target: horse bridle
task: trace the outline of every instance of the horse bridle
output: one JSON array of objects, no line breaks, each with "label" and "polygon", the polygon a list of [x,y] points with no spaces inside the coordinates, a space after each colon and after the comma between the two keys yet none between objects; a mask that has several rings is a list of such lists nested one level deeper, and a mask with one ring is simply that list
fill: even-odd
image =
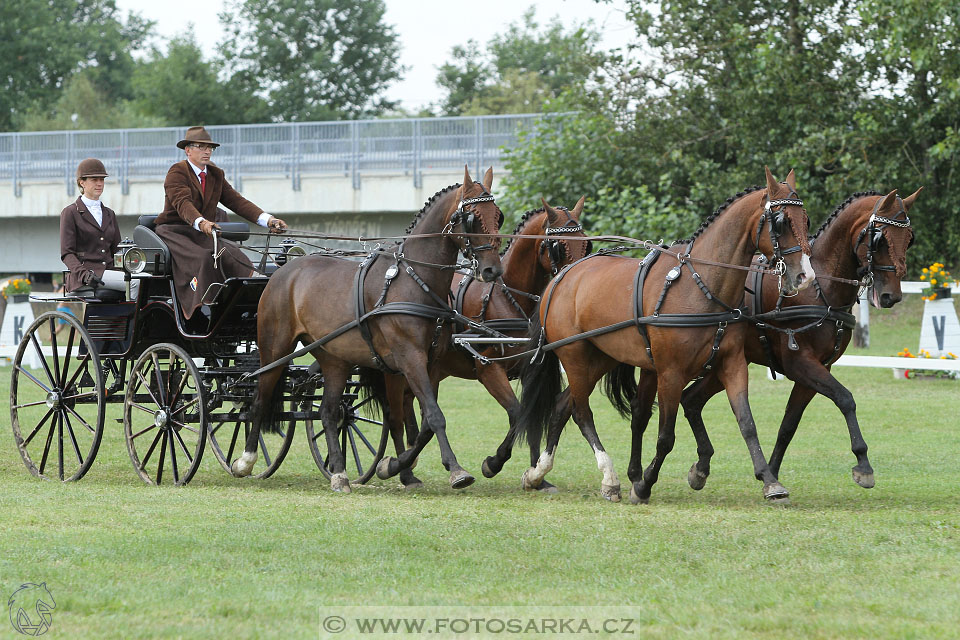
[{"label": "horse bridle", "polygon": [[[494,197],[484,190],[481,195],[471,198],[464,198],[460,200],[454,213],[443,230],[443,234],[453,234],[458,226],[461,228],[462,250],[465,258],[470,261],[472,270],[476,272],[478,264],[475,254],[484,251],[495,250],[494,244],[490,243],[473,247],[469,234],[474,233],[474,226],[476,215],[476,210],[472,205],[484,202],[494,202]],[[498,215],[498,228],[502,225],[504,218],[503,214],[497,207]],[[492,237],[497,234],[490,234]]]},{"label": "horse bridle", "polygon": [[786,271],[786,266],[783,256],[803,250],[800,242],[796,245],[785,250],[781,249],[778,238],[783,234],[788,220],[786,206],[793,205],[803,208],[803,201],[797,197],[796,192],[791,189],[790,197],[771,200],[768,193],[765,197],[766,201],[763,213],[758,221],[755,244],[759,251],[760,237],[764,224],[768,222],[768,229],[773,251],[773,267],[778,279],[778,288],[782,290],[782,278]]},{"label": "horse bridle", "polygon": [[[546,252],[550,260],[551,275],[555,276],[559,272],[560,265],[563,261],[566,248],[563,239],[549,239],[542,242],[540,248],[540,254]],[[563,234],[565,235],[583,231],[582,225],[577,221],[569,217],[568,220],[562,227],[557,227],[551,228],[548,222],[544,229],[544,235],[550,236]],[[592,247],[592,243],[588,241],[585,255],[591,253]],[[558,207],[559,210],[563,211],[569,215],[568,209],[562,207]]]},{"label": "horse bridle", "polygon": [[[873,271],[886,271],[895,272],[897,268],[893,265],[874,265],[874,253],[878,252],[883,230],[882,224],[902,228],[912,229],[911,223],[901,199],[898,195],[896,199],[900,210],[891,218],[876,215],[883,198],[878,198],[867,224],[858,235],[853,251],[858,254],[861,243],[865,244],[866,249],[865,262],[858,269],[857,274],[861,281],[861,287],[872,287],[874,277]],[[903,214],[903,221],[894,219]]]}]

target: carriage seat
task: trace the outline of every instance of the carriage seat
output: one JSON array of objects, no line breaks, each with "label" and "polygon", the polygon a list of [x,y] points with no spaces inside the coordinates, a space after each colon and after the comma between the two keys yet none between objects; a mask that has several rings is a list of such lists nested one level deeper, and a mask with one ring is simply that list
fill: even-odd
[{"label": "carriage seat", "polygon": [[164,242],[155,231],[156,215],[144,215],[138,217],[138,224],[134,229],[133,236],[134,244],[148,254],[148,262],[153,263],[155,254],[159,252],[162,257],[161,269],[153,275],[168,276],[172,274],[172,264],[170,251]]}]

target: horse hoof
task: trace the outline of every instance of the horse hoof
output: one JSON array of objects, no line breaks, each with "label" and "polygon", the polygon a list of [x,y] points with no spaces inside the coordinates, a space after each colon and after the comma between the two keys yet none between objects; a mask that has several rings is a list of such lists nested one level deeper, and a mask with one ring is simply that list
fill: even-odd
[{"label": "horse hoof", "polygon": [[234,461],[231,466],[231,472],[236,477],[246,477],[250,476],[257,458],[257,454],[248,454],[245,452],[242,456]]},{"label": "horse hoof", "polygon": [[418,479],[415,476],[413,479],[407,482],[402,482],[402,488],[405,490],[416,490],[421,488],[425,485]]},{"label": "horse hoof", "polygon": [[488,478],[492,478],[498,474],[502,467],[497,469],[495,472],[490,465],[490,461],[493,460],[493,457],[487,457],[483,462],[481,466],[481,470],[484,477]]},{"label": "horse hoof", "polygon": [[601,484],[601,495],[607,500],[616,503],[621,502],[621,490],[620,485],[607,485]]},{"label": "horse hoof", "polygon": [[629,495],[629,499],[631,503],[635,505],[640,504],[649,504],[649,497],[645,498],[642,498],[637,494],[634,486],[631,486],[631,490]]},{"label": "horse hoof", "polygon": [[348,478],[345,473],[333,474],[330,481],[332,490],[338,492],[347,493],[351,493],[352,491]]},{"label": "horse hoof", "polygon": [[852,472],[853,480],[860,486],[867,489],[874,488],[875,482],[874,474],[872,472],[868,473],[861,472],[854,468]]},{"label": "horse hoof", "polygon": [[784,500],[789,503],[788,499],[789,493],[779,482],[773,482],[763,487],[763,497],[769,501],[781,504],[784,504]]},{"label": "horse hoof", "polygon": [[696,469],[696,464],[692,465],[688,474],[688,483],[691,488],[698,491],[704,488],[708,476]]},{"label": "horse hoof", "polygon": [[376,469],[376,473],[377,477],[384,480],[390,478],[389,467],[390,463],[394,458],[389,456],[385,456],[377,465]]},{"label": "horse hoof", "polygon": [[420,489],[424,484],[417,478],[413,474],[410,469],[404,469],[399,475],[400,483],[404,489]]},{"label": "horse hoof", "polygon": [[450,486],[455,489],[462,489],[467,487],[474,483],[475,479],[471,474],[462,469],[451,472],[450,479]]},{"label": "horse hoof", "polygon": [[543,482],[542,477],[539,482],[534,483],[534,482],[530,480],[530,472],[533,471],[533,468],[529,468],[524,471],[521,477],[521,486],[524,491],[533,491],[538,490]]},{"label": "horse hoof", "polygon": [[545,480],[542,480],[540,485],[537,489],[538,492],[545,494],[554,494],[559,493],[559,489],[556,486]]}]

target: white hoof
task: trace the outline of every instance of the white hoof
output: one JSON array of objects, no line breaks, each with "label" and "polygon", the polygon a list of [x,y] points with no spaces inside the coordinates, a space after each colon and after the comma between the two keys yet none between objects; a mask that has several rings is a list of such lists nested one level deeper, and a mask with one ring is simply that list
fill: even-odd
[{"label": "white hoof", "polygon": [[537,490],[542,482],[542,477],[538,478],[535,478],[535,469],[531,467],[523,472],[521,479],[521,486],[524,491],[533,491]]},{"label": "white hoof", "polygon": [[236,460],[234,462],[231,467],[233,475],[237,477],[246,477],[250,476],[258,457],[257,452],[244,452],[242,456]]},{"label": "white hoof", "polygon": [[612,486],[601,484],[601,493],[602,497],[609,501],[617,503],[621,501],[621,490],[620,485]]},{"label": "white hoof", "polygon": [[347,475],[344,473],[333,474],[331,478],[331,489],[336,492],[351,493],[352,491]]}]

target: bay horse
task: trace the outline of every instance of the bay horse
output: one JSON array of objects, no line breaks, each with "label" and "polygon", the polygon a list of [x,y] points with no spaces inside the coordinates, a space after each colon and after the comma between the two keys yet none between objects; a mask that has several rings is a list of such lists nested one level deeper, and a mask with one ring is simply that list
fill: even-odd
[{"label": "bay horse", "polygon": [[350,493],[344,456],[337,439],[338,427],[343,419],[340,398],[354,367],[361,367],[361,380],[373,397],[380,397],[373,385],[384,380],[379,371],[402,373],[423,409],[423,426],[416,442],[423,447],[436,433],[444,467],[450,472],[450,485],[455,488],[467,487],[474,480],[458,463],[445,435],[445,422],[426,368],[437,329],[450,315],[445,303],[459,251],[469,260],[480,281],[494,282],[503,272],[498,249],[502,214],[490,194],[493,178],[492,168],[487,171],[481,183],[472,181],[466,167],[463,184],[447,187],[430,198],[408,227],[404,242],[372,252],[362,263],[318,254],[298,258],[272,274],[258,305],[258,340],[261,368],[252,410],[253,418],[244,453],[232,466],[235,476],[248,475],[257,456],[259,431],[279,428],[276,418],[281,410],[282,393],[274,393],[283,376],[285,362],[299,341],[307,345],[323,373],[323,392],[320,411],[328,449],[332,490]]},{"label": "bay horse", "polygon": [[[436,384],[448,377],[478,380],[507,412],[510,428],[495,457],[486,458],[482,466],[484,477],[494,477],[510,457],[520,405],[509,380],[518,376],[522,360],[510,357],[524,349],[530,320],[540,296],[552,276],[566,265],[590,253],[590,242],[573,239],[584,235],[580,219],[586,198],[581,197],[572,210],[562,207],[552,207],[542,198],[542,208],[525,212],[512,235],[519,236],[511,240],[501,255],[503,274],[496,283],[481,283],[469,274],[455,273],[450,295],[454,308],[469,318],[501,333],[518,338],[518,345],[501,348],[496,346],[478,347],[472,352],[463,347],[447,347],[430,366],[431,377]],[[403,396],[403,411],[390,410],[391,433],[398,455],[404,451],[403,428],[405,423],[409,442],[417,432],[411,394],[408,389]],[[400,473],[400,480],[407,489],[421,484],[409,469]],[[531,465],[539,458],[539,441],[530,440]],[[388,382],[388,397],[397,392]],[[397,406],[396,394],[392,395],[391,408]]]},{"label": "bay horse", "polygon": [[[620,501],[620,481],[597,435],[589,398],[598,381],[606,375],[612,401],[623,414],[630,410],[624,394],[635,394],[634,368],[655,371],[660,423],[655,455],[646,470],[639,466],[643,431],[634,430],[629,470],[632,503],[647,502],[665,457],[674,445],[676,416],[685,384],[711,370],[722,380],[752,458],[756,477],[764,483],[763,495],[772,500],[789,494],[776,478],[762,454],[748,400],[748,370],[742,354],[744,331],[742,302],[744,281],[755,250],[773,258],[785,295],[792,295],[813,281],[807,238],[808,217],[797,194],[793,170],[781,184],[766,170],[766,188],[754,187],[733,197],[705,221],[689,240],[673,245],[664,253],[654,250],[642,261],[620,256],[593,256],[569,266],[549,284],[539,310],[540,325],[531,334],[542,346],[542,358],[529,364],[522,377],[521,415],[518,421],[518,435],[547,430],[547,445],[536,466],[523,472],[523,488],[536,487],[551,468],[561,430],[571,415],[591,445],[603,476],[600,493],[609,500]],[[561,393],[561,363],[568,379],[568,388]],[[792,246],[781,250],[781,242],[792,240]]]},{"label": "bay horse", "polygon": [[[870,303],[877,308],[890,308],[902,299],[900,282],[906,273],[906,251],[913,241],[913,232],[908,214],[923,187],[902,200],[895,190],[885,195],[877,192],[857,192],[836,208],[811,239],[812,261],[817,277],[814,286],[794,297],[784,298],[775,288],[773,278],[752,273],[747,283],[747,306],[758,321],[747,323],[744,351],[747,361],[769,367],[794,381],[769,464],[774,475],[778,477],[783,457],[797,429],[805,409],[817,392],[831,399],[845,418],[856,463],[852,470],[852,478],[860,487],[871,488],[875,485],[874,471],[867,456],[867,446],[860,431],[853,394],[830,373],[831,365],[844,353],[857,320],[849,311],[858,300],[858,286],[872,286]],[[722,389],[722,383],[711,373],[683,393],[682,404],[698,444],[698,460],[688,473],[688,483],[696,490],[703,488],[710,470],[710,459],[714,451],[706,432],[701,413],[706,402]],[[636,401],[637,408],[654,400],[648,397]]]}]

